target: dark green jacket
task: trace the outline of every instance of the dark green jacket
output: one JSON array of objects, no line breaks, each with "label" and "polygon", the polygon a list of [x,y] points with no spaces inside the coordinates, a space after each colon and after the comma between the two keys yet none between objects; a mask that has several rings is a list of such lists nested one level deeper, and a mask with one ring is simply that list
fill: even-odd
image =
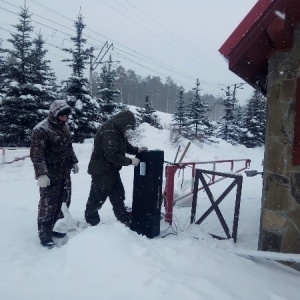
[{"label": "dark green jacket", "polygon": [[126,153],[134,155],[138,154],[138,147],[135,147],[129,143],[125,135],[125,131],[131,127],[135,127],[136,123],[134,115],[131,111],[123,111],[114,116],[103,124],[97,131],[94,141],[94,147],[88,167],[88,173],[91,175],[103,175],[107,176],[119,171],[124,166],[130,165],[132,163],[131,159],[125,156]]}]

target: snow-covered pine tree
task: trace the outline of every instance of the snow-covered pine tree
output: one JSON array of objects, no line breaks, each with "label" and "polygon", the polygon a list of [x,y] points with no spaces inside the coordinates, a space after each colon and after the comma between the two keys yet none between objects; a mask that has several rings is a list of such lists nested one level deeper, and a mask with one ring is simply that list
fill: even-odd
[{"label": "snow-covered pine tree", "polygon": [[244,117],[244,113],[242,108],[241,105],[237,104],[235,112],[235,117],[234,124],[236,125],[238,137],[236,142],[239,144],[241,143],[241,138],[243,134],[244,128],[243,129],[244,123],[243,121]]},{"label": "snow-covered pine tree", "polygon": [[171,134],[171,141],[174,143],[178,143],[181,137],[187,136],[186,135],[186,130],[188,127],[188,123],[186,110],[186,106],[184,102],[184,89],[181,87],[179,91],[178,100],[176,100],[176,104],[177,104],[175,113],[173,115],[172,113]]},{"label": "snow-covered pine tree", "polygon": [[176,107],[176,111],[172,116],[172,125],[180,135],[182,135],[183,132],[185,127],[187,126],[187,120],[186,107],[184,101],[184,96],[183,98],[184,90],[180,88],[178,100],[176,102],[177,106]]},{"label": "snow-covered pine tree", "polygon": [[0,105],[0,144],[6,146],[30,146],[32,128],[42,119],[39,109],[41,105],[39,95],[40,89],[35,86],[37,79],[32,73],[33,63],[32,47],[33,43],[31,36],[33,29],[31,25],[31,16],[27,8],[23,7],[19,14],[19,23],[13,26],[17,31],[11,34],[11,38],[7,40],[12,44],[12,49],[8,50],[9,56],[6,61],[6,66],[7,72],[4,77],[4,81],[3,96]]},{"label": "snow-covered pine tree", "polygon": [[110,54],[108,60],[103,65],[100,75],[100,81],[97,93],[100,97],[100,103],[102,115],[103,120],[106,120],[110,116],[115,114],[122,110],[124,110],[126,106],[115,102],[114,99],[120,95],[120,91],[115,88],[115,81],[117,77],[116,69],[113,66],[114,63]]},{"label": "snow-covered pine tree", "polygon": [[99,118],[100,112],[100,107],[96,98],[92,97],[89,91],[89,86],[88,79],[85,77],[84,72],[89,61],[91,52],[91,48],[85,48],[86,39],[83,36],[83,30],[86,26],[83,22],[83,16],[79,13],[75,22],[73,23],[76,30],[76,35],[70,38],[74,44],[74,48],[64,48],[63,50],[71,54],[73,58],[62,60],[65,62],[69,62],[69,65],[72,69],[72,73],[68,80],[64,81],[60,93],[61,98],[65,99],[72,109],[72,115],[70,116],[69,123],[74,136],[74,142],[82,143],[84,139],[93,137],[102,120]]},{"label": "snow-covered pine tree", "polygon": [[145,100],[145,106],[146,107],[137,109],[137,123],[139,124],[143,123],[147,123],[156,128],[161,129],[162,129],[162,126],[160,125],[160,121],[158,117],[155,112],[156,112],[154,108],[152,106],[149,100],[149,95],[146,95]]},{"label": "snow-covered pine tree", "polygon": [[200,82],[198,78],[196,81],[196,87],[192,89],[194,90],[194,95],[190,102],[187,106],[187,110],[186,114],[188,119],[188,126],[185,134],[187,138],[195,140],[199,140],[201,142],[208,140],[212,137],[214,130],[214,126],[212,122],[205,114],[209,109],[208,103],[207,105],[200,96]]},{"label": "snow-covered pine tree", "polygon": [[218,136],[228,142],[234,145],[239,143],[240,140],[241,130],[239,123],[237,106],[236,91],[237,87],[236,83],[233,87],[233,91],[231,90],[231,86],[227,86],[225,92],[225,97],[223,101],[223,104],[225,108],[225,115],[221,119],[218,125]]},{"label": "snow-covered pine tree", "polygon": [[34,83],[34,87],[36,90],[36,95],[38,96],[39,104],[39,114],[41,114],[41,118],[45,118],[48,114],[50,104],[53,100],[57,99],[56,78],[54,73],[49,65],[51,61],[44,59],[47,51],[44,47],[45,42],[41,33],[39,33],[33,40],[33,48],[31,52],[32,58],[31,70],[32,80]]},{"label": "snow-covered pine tree", "polygon": [[259,147],[264,145],[265,138],[266,118],[266,99],[259,91],[255,90],[251,98],[247,101],[245,116],[243,121],[243,125],[244,129],[241,138],[241,143],[249,148]]},{"label": "snow-covered pine tree", "polygon": [[3,96],[4,80],[4,79],[6,75],[5,61],[4,52],[5,54],[5,49],[2,48],[2,39],[0,39],[0,103]]}]

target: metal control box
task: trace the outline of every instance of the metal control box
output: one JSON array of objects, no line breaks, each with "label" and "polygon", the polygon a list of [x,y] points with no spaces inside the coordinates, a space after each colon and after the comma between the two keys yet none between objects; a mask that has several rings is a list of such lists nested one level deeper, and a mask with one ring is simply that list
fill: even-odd
[{"label": "metal control box", "polygon": [[136,157],[140,159],[140,164],[135,168],[134,173],[132,212],[132,216],[131,229],[138,233],[146,236],[149,238],[154,238],[160,234],[160,222],[161,216],[162,194],[163,171],[164,157],[164,152],[160,150],[152,150],[139,153]]}]

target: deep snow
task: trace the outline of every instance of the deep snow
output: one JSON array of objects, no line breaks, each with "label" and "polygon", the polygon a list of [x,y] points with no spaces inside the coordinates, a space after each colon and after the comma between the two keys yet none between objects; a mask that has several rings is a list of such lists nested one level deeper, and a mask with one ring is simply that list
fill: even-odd
[{"label": "deep snow", "polygon": [[[161,225],[161,236],[151,239],[139,235],[116,221],[108,200],[100,211],[101,224],[95,227],[81,228],[68,233],[69,239],[63,246],[61,240],[56,240],[58,247],[48,250],[40,246],[37,231],[36,219],[39,195],[31,161],[27,159],[0,166],[0,187],[1,191],[0,228],[0,292],[2,300],[63,300],[67,299],[78,300],[110,299],[115,300],[149,299],[196,300],[239,300],[243,299],[294,300],[299,299],[299,273],[281,264],[267,260],[254,260],[246,259],[234,254],[235,250],[243,249],[252,251],[257,250],[262,182],[261,176],[247,177],[243,174],[243,184],[237,244],[230,240],[214,240],[209,233],[225,236],[214,212],[200,226],[189,223],[191,210],[189,198],[178,202],[174,209],[174,221],[171,227],[162,220]],[[220,140],[218,144],[191,145],[183,161],[206,161],[226,159],[251,159],[251,169],[262,171],[263,148],[249,149],[242,146],[232,146]],[[90,177],[86,171],[93,144],[88,142],[82,145],[74,144],[74,149],[79,159],[80,173],[72,175],[73,189],[70,212],[74,220],[84,224],[83,214],[90,187]],[[169,130],[158,130],[144,123],[140,128],[141,135],[138,146],[144,145],[151,149],[160,149],[164,151],[166,161],[173,161],[178,147],[169,145]],[[175,195],[180,196],[190,189],[190,173],[188,169],[175,174]],[[133,165],[122,169],[121,174],[126,192],[126,205],[131,206],[133,174]],[[220,204],[220,208],[231,229],[235,193],[230,193],[226,199]],[[28,155],[29,149],[6,150],[5,159],[7,163],[17,156]],[[200,191],[198,195],[197,216],[209,206],[206,194]],[[225,180],[210,187],[216,197],[230,184]],[[170,120],[168,115],[160,114],[165,128]],[[230,172],[229,165],[222,165],[220,171]],[[181,153],[188,142],[182,141]]]}]

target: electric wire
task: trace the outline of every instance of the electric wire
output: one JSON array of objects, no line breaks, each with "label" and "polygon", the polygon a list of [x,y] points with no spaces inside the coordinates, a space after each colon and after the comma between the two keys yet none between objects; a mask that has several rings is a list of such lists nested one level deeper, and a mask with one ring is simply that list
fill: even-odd
[{"label": "electric wire", "polygon": [[[175,47],[166,40],[162,38],[158,35],[150,30],[146,27],[138,22],[134,20],[121,11],[114,7],[113,5],[109,4],[103,0],[98,0],[110,7],[136,24],[142,28],[146,31],[150,33],[165,43],[177,49],[178,51],[183,53],[187,55],[188,56],[190,56],[190,53],[188,52],[182,52],[181,48]],[[126,9],[127,8],[123,5],[119,3],[117,4],[121,5],[124,8]],[[198,60],[198,57],[197,58]]]},{"label": "electric wire", "polygon": [[[190,57],[192,54],[193,58],[192,59],[196,60],[202,64],[204,62],[202,57],[206,57],[206,60],[208,60],[208,63],[211,68],[212,65],[219,74],[219,69],[214,67],[217,67],[209,61],[205,55],[201,54],[201,56],[202,60],[200,62],[199,57],[199,50],[196,49],[185,43],[187,42],[182,40],[182,39],[175,35],[169,30],[165,27],[160,24],[157,20],[155,20],[143,11],[139,9],[139,8],[135,6],[127,0],[125,0],[125,1],[137,10],[138,10],[138,12],[142,14],[152,21],[153,23],[148,22],[144,19],[141,19],[148,24],[156,30],[174,42],[181,47],[187,50],[189,52],[184,52],[187,53]],[[119,2],[116,2],[120,5],[125,9],[129,11],[135,15],[136,16],[141,18],[140,15],[135,13],[130,10],[125,6]],[[158,25],[162,28],[163,28],[165,32],[164,32],[159,29],[158,29],[156,25]],[[221,75],[223,79],[223,75],[221,74]],[[168,34],[165,33],[167,32]]]},{"label": "electric wire", "polygon": [[[47,49],[47,53],[55,56],[60,57],[63,59],[67,59],[67,57],[62,56],[52,52]],[[48,42],[44,41],[45,44],[55,48],[61,50],[61,48],[55,45]],[[1,26],[0,25],[0,29],[7,32],[11,34],[15,34],[16,33],[10,30],[5,28],[4,28]],[[2,22],[0,22],[0,23],[4,23]]]},{"label": "electric wire", "polygon": [[[175,74],[191,79],[196,80],[196,75],[194,78],[188,74],[184,74],[173,69],[165,64],[164,64],[132,49],[121,44],[119,44],[123,47],[128,49],[134,52],[134,54],[119,48],[114,47],[117,51],[123,52],[123,58],[129,61],[158,74],[160,74],[167,77],[167,75],[161,72],[156,71],[152,68],[147,67],[141,64],[136,62],[132,59],[125,56],[128,55],[135,58],[140,60],[147,61],[150,63]],[[71,35],[56,28],[35,20],[31,20],[40,25],[48,28],[54,31],[55,33],[58,32],[62,33],[67,36],[71,37]],[[55,24],[60,27],[70,30],[74,32],[75,30],[68,27],[64,25],[49,19],[41,16],[35,13],[32,14],[34,15],[47,21],[47,22],[51,22]],[[61,16],[71,22],[72,20],[45,5],[42,4],[37,1],[33,0],[28,0],[42,6],[47,9],[49,9],[53,12]],[[215,86],[215,83],[209,83],[201,79],[201,83],[208,85]],[[0,0],[0,1],[19,9],[20,8],[4,0]],[[86,35],[84,35],[99,43],[104,44],[104,42]],[[6,11],[15,15],[19,14],[10,10],[0,7],[2,9]],[[100,36],[104,36],[88,28],[92,32]],[[93,45],[96,49],[98,47],[94,45]],[[56,49],[60,49],[57,45]],[[193,83],[188,85],[194,85],[194,81]],[[120,56],[120,53],[117,54]],[[118,42],[114,42],[118,44]],[[51,46],[55,46],[52,44]],[[145,57],[143,58],[139,56]],[[165,67],[163,65],[167,66]],[[89,43],[88,44],[92,45]]]},{"label": "electric wire", "polygon": [[[132,60],[131,59],[124,56],[118,53],[114,52],[114,53],[116,56],[124,59],[139,66],[149,70],[157,74],[161,75],[165,77],[166,77],[170,76],[166,74],[155,70],[151,68],[137,62]],[[175,78],[177,82],[180,82],[186,84],[184,85],[191,86],[192,88],[193,84],[186,82],[182,81],[181,79]]]},{"label": "electric wire", "polygon": [[[148,59],[149,59],[158,63],[160,67],[163,63],[151,58],[140,53],[139,52],[132,49],[121,44],[120,45],[140,55],[142,55]],[[36,15],[51,22],[55,23],[60,26],[62,26],[69,29],[69,30],[71,29],[63,25],[43,17],[39,16],[38,14],[34,13],[34,15]],[[101,35],[97,32],[94,31],[87,26],[86,27],[87,29],[96,34],[104,37],[109,40],[111,40],[111,39],[101,34]],[[64,18],[69,19],[67,20],[71,21],[70,19],[52,9],[51,10],[52,12],[57,13]],[[41,4],[37,1],[31,0],[29,0],[37,4]],[[45,8],[47,8],[48,7],[42,4],[41,5]],[[112,40],[114,43],[119,44],[119,43],[113,40]],[[119,48],[119,49],[117,50],[126,52],[125,51]],[[145,30],[149,30],[147,28],[143,27]],[[0,1],[8,3],[7,2],[3,0]],[[134,55],[135,57],[139,58],[138,56]],[[127,54],[131,55],[131,54],[127,52]],[[112,5],[105,3],[110,6]],[[193,77],[193,78],[194,79],[196,76]],[[90,35],[89,38],[91,38]],[[164,64],[164,65],[168,66],[165,64]],[[170,68],[169,65],[168,68]]]},{"label": "electric wire", "polygon": [[[72,35],[68,33],[51,26],[45,24],[36,20],[32,19],[32,22],[48,28],[55,31],[56,32],[60,32],[67,36],[72,37]],[[158,63],[153,63],[155,64],[159,67],[166,70],[177,74],[181,76],[186,77],[195,81],[196,80],[195,76],[193,79],[190,75],[183,74],[178,71],[173,70],[169,67],[164,67],[161,65],[159,65],[159,61]],[[75,31],[75,30],[51,20],[43,17],[35,13],[31,14],[47,20],[48,21],[65,28],[69,30]],[[120,51],[141,60],[147,60],[147,59],[139,57],[139,56],[132,54],[119,48],[116,48]],[[136,63],[138,65],[152,71],[160,74],[166,77],[170,76],[163,73],[156,71],[151,68],[143,66],[142,64]],[[126,58],[124,55],[123,58],[124,58],[134,63],[135,63],[134,60]],[[99,42],[104,43],[94,38],[91,38]],[[0,0],[1,1],[6,3],[6,1],[2,0]],[[87,42],[87,44],[91,45],[91,44]],[[61,48],[57,47],[55,48],[59,49]]]},{"label": "electric wire", "polygon": [[[64,32],[58,29],[40,22],[33,19],[32,18],[32,22],[36,23],[42,26],[46,27],[55,31],[56,32],[60,32],[71,37],[72,37],[71,34]],[[72,31],[76,31],[75,30],[51,20],[43,17],[35,13],[31,14],[34,15],[44,19],[57,25],[65,28]],[[177,71],[172,70],[171,68],[166,65],[168,67],[162,67],[161,63],[159,62],[155,63],[158,67],[163,68],[169,71],[179,74],[179,72]],[[138,56],[125,51],[119,48],[117,49],[120,51],[122,51],[127,54],[135,57],[138,59],[146,60],[147,59],[143,59]],[[180,75],[185,77],[189,77],[191,75],[186,75],[181,73]],[[96,41],[104,44],[103,42],[98,40],[94,38],[88,37],[95,40],[97,40]],[[6,1],[2,0],[0,0],[1,1],[7,3]],[[11,4],[9,4],[15,7],[17,7]],[[135,51],[136,53],[140,54],[142,53],[139,53]],[[196,80],[194,76],[193,80]],[[149,59],[152,59],[148,57],[146,57]],[[87,44],[91,44],[87,42]],[[131,50],[133,49],[127,48]],[[38,1],[33,1],[36,2]]]},{"label": "electric wire", "polygon": [[[130,51],[134,51],[140,55],[144,55],[136,51],[119,43],[115,41],[113,42],[121,45],[121,46],[126,48],[130,50]],[[219,84],[215,81],[211,81],[213,82],[210,84],[206,82],[203,82],[204,81],[202,77],[201,79],[201,83],[202,82],[208,85],[216,86],[216,84]],[[33,0],[28,0],[40,5],[45,8],[48,9],[48,6],[42,4],[37,1]],[[49,9],[53,12],[56,13],[70,21],[72,20],[68,18],[52,9]],[[86,28],[98,35],[99,35],[99,33],[94,31],[87,26]],[[197,60],[198,58],[198,52],[200,51],[195,50],[195,53],[197,53]],[[111,7],[113,6],[110,4],[105,3],[107,5]],[[220,74],[222,79],[224,78],[223,74]],[[210,63],[209,65],[210,69],[212,65]],[[148,56],[147,58],[152,60],[154,60],[150,58]],[[219,71],[220,70],[215,69],[218,73]],[[193,76],[198,78],[200,77],[198,76]],[[101,1],[104,3],[104,1],[103,0],[99,0]],[[185,42],[183,42],[183,45],[185,45]],[[159,62],[160,65],[163,63]],[[191,49],[191,47],[187,47],[190,49]],[[138,23],[134,21],[135,20],[132,20],[136,23]],[[144,13],[146,16],[148,15]],[[145,27],[143,26],[142,26],[143,28]],[[2,1],[4,0],[0,0]],[[119,11],[118,9],[117,11]],[[123,12],[122,14],[124,14]],[[103,36],[102,34],[101,36]],[[225,81],[224,79],[223,81]],[[123,5],[122,6],[123,8]],[[147,28],[146,29],[147,31]]]}]

